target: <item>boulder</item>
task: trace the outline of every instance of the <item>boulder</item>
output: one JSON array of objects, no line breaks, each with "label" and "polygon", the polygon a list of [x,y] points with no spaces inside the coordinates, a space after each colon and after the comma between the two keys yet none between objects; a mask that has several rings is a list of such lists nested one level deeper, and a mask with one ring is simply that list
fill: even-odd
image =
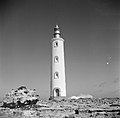
[{"label": "boulder", "polygon": [[36,90],[34,89],[28,89],[26,88],[28,87],[23,86],[19,87],[17,90],[13,90],[13,89],[8,93],[6,95],[4,99],[3,100],[3,107],[15,108],[18,107],[23,107],[27,105],[31,105],[31,106],[36,104],[37,102],[38,100],[39,102],[39,95],[36,94]]}]

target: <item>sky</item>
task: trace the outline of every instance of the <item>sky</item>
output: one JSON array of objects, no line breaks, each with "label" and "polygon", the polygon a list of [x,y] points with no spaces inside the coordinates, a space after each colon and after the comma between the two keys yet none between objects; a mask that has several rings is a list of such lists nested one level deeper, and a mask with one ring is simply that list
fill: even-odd
[{"label": "sky", "polygon": [[23,85],[29,88],[33,89],[35,88],[42,99],[48,99],[50,95],[50,75],[51,53],[51,40],[53,37],[53,30],[55,25],[58,24],[61,30],[61,34],[65,41],[65,57],[66,75],[67,93],[67,97],[74,96],[72,95],[78,96],[82,94],[89,94],[95,97],[120,97],[120,53],[120,6],[120,2],[117,0],[2,0],[0,3],[0,98],[4,97],[6,93]]}]

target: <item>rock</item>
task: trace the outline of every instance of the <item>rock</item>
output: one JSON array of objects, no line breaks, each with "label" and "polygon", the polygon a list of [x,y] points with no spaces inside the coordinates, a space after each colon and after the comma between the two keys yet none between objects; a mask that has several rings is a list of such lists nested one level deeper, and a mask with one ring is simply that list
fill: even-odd
[{"label": "rock", "polygon": [[36,93],[35,89],[31,90],[33,89],[28,89],[24,86],[19,87],[17,90],[13,90],[13,89],[7,94],[6,95],[4,99],[3,100],[3,107],[15,108],[18,107],[23,107],[27,105],[32,105],[36,104],[39,99],[39,97],[40,96],[36,95]]},{"label": "rock", "polygon": [[73,99],[86,98],[91,98],[92,100],[93,96],[92,95],[86,94],[82,94],[78,96],[73,96],[68,99]]},{"label": "rock", "polygon": [[75,114],[79,114],[79,110],[76,109],[75,112]]}]

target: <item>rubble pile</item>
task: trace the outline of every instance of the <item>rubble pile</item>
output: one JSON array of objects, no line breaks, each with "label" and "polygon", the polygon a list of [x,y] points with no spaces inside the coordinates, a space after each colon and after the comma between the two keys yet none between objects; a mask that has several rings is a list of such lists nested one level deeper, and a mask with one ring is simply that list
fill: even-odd
[{"label": "rubble pile", "polygon": [[3,105],[1,106],[11,108],[16,108],[17,106],[17,108],[26,106],[27,105],[32,105],[36,104],[39,99],[39,95],[36,94],[36,90],[35,89],[31,90],[33,89],[28,89],[24,86],[19,87],[17,90],[13,90],[6,94],[5,98],[3,100]]}]

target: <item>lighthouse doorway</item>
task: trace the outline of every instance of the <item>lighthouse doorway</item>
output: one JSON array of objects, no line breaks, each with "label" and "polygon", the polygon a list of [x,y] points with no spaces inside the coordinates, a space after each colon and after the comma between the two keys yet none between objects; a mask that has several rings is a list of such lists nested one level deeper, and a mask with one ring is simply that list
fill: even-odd
[{"label": "lighthouse doorway", "polygon": [[54,96],[55,97],[59,97],[60,95],[60,88],[55,88],[53,92]]}]

